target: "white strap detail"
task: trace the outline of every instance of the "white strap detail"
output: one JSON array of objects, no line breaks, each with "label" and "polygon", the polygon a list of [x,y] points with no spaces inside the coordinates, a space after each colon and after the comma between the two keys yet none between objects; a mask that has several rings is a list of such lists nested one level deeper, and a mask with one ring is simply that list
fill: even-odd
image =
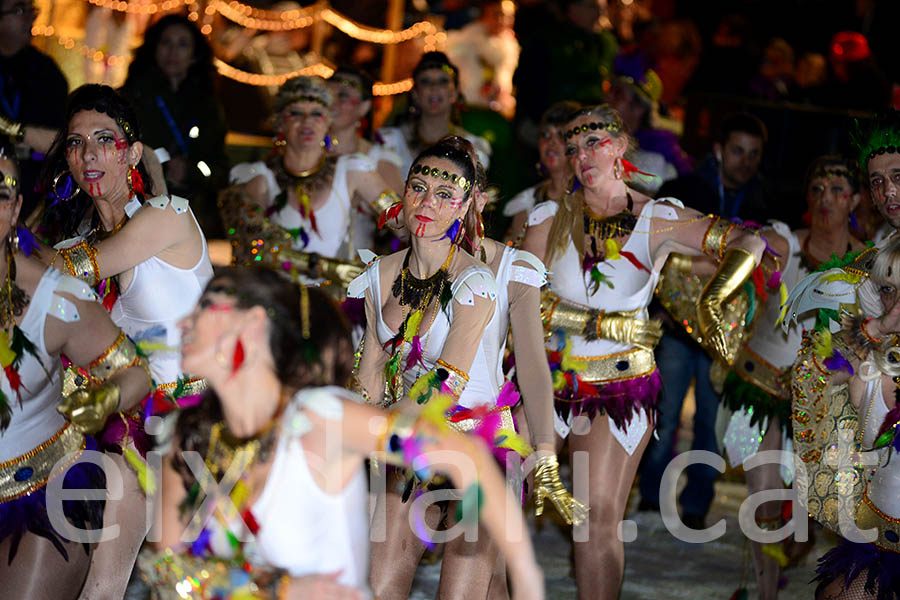
[{"label": "white strap detail", "polygon": [[165,147],[160,147],[153,151],[157,158],[161,165],[162,164],[169,161],[171,157],[169,153]]},{"label": "white strap detail", "polygon": [[70,238],[62,241],[54,245],[54,249],[58,250],[62,250],[67,249],[73,247],[84,240],[84,237],[80,236]]},{"label": "white strap detail", "polygon": [[345,163],[345,169],[348,171],[372,172],[377,170],[377,165],[368,155],[359,152],[343,156],[339,159]]},{"label": "white strap detail", "polygon": [[183,214],[189,210],[189,201],[182,197],[175,195],[171,195],[171,203],[172,207],[177,214]]},{"label": "white strap detail", "polygon": [[532,253],[520,249],[516,249],[513,261],[522,261],[532,266],[537,271],[542,272],[546,272],[546,267],[542,260]]},{"label": "white strap detail", "polygon": [[140,209],[142,205],[136,196],[131,196],[129,202],[125,205],[124,209],[127,217],[130,218]]},{"label": "white strap detail", "polygon": [[511,269],[511,274],[510,281],[525,284],[537,288],[543,287],[548,282],[546,272],[538,272],[531,268],[517,265],[513,265]]},{"label": "white strap detail", "polygon": [[168,206],[170,202],[170,197],[163,195],[157,196],[146,201],[148,205],[158,209],[163,210]]},{"label": "white strap detail", "polygon": [[534,186],[522,191],[515,196],[504,205],[502,212],[504,216],[511,217],[522,211],[531,211],[535,204],[538,186]]},{"label": "white strap detail", "polygon": [[358,249],[357,253],[362,262],[368,265],[378,258],[378,255],[373,252],[369,249]]},{"label": "white strap detail", "polygon": [[366,290],[369,289],[371,280],[370,271],[376,268],[375,265],[378,263],[375,261],[371,262],[364,272],[351,281],[348,286],[347,297],[361,299],[365,297]]},{"label": "white strap detail", "polygon": [[658,198],[655,202],[666,202],[675,206],[679,208],[684,209],[685,207],[682,201],[676,198],[672,197],[665,197],[663,198]]},{"label": "white strap detail", "polygon": [[452,299],[463,305],[474,306],[474,295],[494,301],[497,295],[497,285],[490,270],[481,266],[473,266],[465,269],[451,286]]},{"label": "white strap detail", "polygon": [[553,201],[547,201],[536,205],[529,214],[527,221],[527,226],[535,226],[554,216],[558,210],[558,204]]},{"label": "white strap detail", "polygon": [[341,420],[343,417],[343,405],[340,399],[333,394],[329,388],[314,388],[312,389],[302,390],[295,395],[295,399],[299,405],[320,417],[327,420]]},{"label": "white strap detail", "polygon": [[72,302],[65,298],[54,293],[51,297],[51,303],[48,311],[48,315],[52,316],[64,322],[69,323],[75,322],[79,320],[80,316],[76,307]]},{"label": "white strap detail", "polygon": [[[792,322],[798,322],[802,315],[809,311],[823,308],[835,310],[840,310],[841,304],[854,304],[857,299],[857,292],[869,282],[868,278],[859,284],[854,284],[842,279],[826,280],[833,276],[839,276],[844,274],[843,269],[835,268],[822,272],[816,272],[806,276],[796,283],[792,289],[786,302],[787,309],[782,326],[783,330],[786,334]],[[832,326],[839,328],[839,324],[832,322]]]},{"label": "white strap detail", "polygon": [[98,297],[91,287],[84,282],[71,276],[62,276],[57,282],[56,291],[68,293],[82,300],[97,301]]}]

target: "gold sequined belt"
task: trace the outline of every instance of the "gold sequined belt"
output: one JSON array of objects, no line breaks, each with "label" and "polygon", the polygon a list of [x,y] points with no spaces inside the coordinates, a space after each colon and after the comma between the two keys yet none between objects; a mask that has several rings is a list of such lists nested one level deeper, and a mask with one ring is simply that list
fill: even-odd
[{"label": "gold sequined belt", "polygon": [[862,496],[862,500],[857,507],[856,518],[857,526],[863,530],[876,528],[878,532],[878,538],[872,543],[881,549],[900,553],[900,519],[889,516],[876,507],[864,492]]},{"label": "gold sequined belt", "polygon": [[[450,427],[460,432],[465,433],[473,431],[480,423],[482,419],[470,418],[454,422],[448,420],[447,423]],[[507,429],[515,431],[515,427],[510,406],[504,406],[491,411],[492,412],[498,412],[501,420],[500,429]]]},{"label": "gold sequined belt", "polygon": [[[206,380],[199,377],[193,377],[185,380],[156,385],[156,389],[166,392],[166,396],[177,405],[177,400],[180,398],[197,395],[203,393],[208,387]],[[177,388],[179,393],[178,398],[173,395]]]},{"label": "gold sequined belt", "polygon": [[[62,473],[80,457],[85,447],[85,437],[67,422],[61,429],[45,442],[27,453],[0,464],[0,503],[9,502],[44,487],[50,479]],[[52,468],[63,459],[66,459],[55,472]]]},{"label": "gold sequined belt", "polygon": [[[654,351],[638,348],[630,350],[601,356],[569,356],[570,361],[583,363],[586,368],[577,370],[575,373],[582,382],[597,383],[607,384],[634,379],[649,375],[656,369]],[[581,399],[571,399],[556,397],[561,400],[572,401],[581,401]]]},{"label": "gold sequined belt", "polygon": [[778,379],[781,375],[781,371],[754,352],[745,346],[741,346],[733,363],[733,369],[745,381],[761,389],[774,398],[789,401],[790,399],[783,390],[779,391]]}]

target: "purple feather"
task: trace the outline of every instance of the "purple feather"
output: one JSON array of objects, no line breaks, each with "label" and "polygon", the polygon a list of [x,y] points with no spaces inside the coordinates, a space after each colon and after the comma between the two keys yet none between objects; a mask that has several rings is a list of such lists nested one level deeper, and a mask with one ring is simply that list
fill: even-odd
[{"label": "purple feather", "polygon": [[773,272],[768,281],[766,285],[771,289],[775,289],[780,287],[782,275],[781,271],[773,271]]},{"label": "purple feather", "polygon": [[28,257],[38,248],[37,242],[34,236],[28,228],[20,225],[21,226],[17,226],[17,231],[19,242],[19,247],[25,256]]},{"label": "purple feather", "polygon": [[449,239],[453,243],[457,238],[459,230],[462,225],[462,221],[460,219],[456,219],[451,225],[445,233],[438,241],[445,239]]},{"label": "purple feather", "polygon": [[831,371],[846,370],[850,375],[854,375],[854,371],[850,363],[836,350],[835,350],[832,355],[824,361],[824,366]]},{"label": "purple feather", "polygon": [[850,227],[854,232],[861,233],[862,229],[856,217],[854,212],[850,212]]},{"label": "purple feather", "polygon": [[898,596],[897,591],[900,587],[900,554],[885,550],[881,550],[873,544],[865,543],[852,543],[840,537],[837,546],[820,558],[815,580],[820,582],[819,590],[838,578],[843,579],[845,588],[849,588],[857,577],[861,577],[865,587],[876,600],[896,600]]},{"label": "purple feather", "polygon": [[204,528],[199,534],[198,536],[191,545],[191,554],[198,557],[203,557],[211,536],[210,529]]},{"label": "purple feather", "polygon": [[507,381],[501,389],[500,393],[495,404],[499,407],[515,406],[518,402],[520,397],[516,384],[511,381]]},{"label": "purple feather", "polygon": [[595,396],[583,396],[569,386],[557,392],[559,399],[555,403],[556,412],[565,420],[571,412],[576,415],[584,414],[592,419],[598,413],[607,414],[617,427],[624,429],[631,421],[635,413],[641,409],[646,409],[650,423],[650,427],[654,427],[659,394],[662,384],[662,380],[658,370],[654,370],[650,375],[604,385],[599,383],[593,385],[600,390]]},{"label": "purple feather", "polygon": [[408,355],[404,371],[407,371],[420,364],[424,367],[423,356],[423,350],[421,345],[420,336],[416,335],[412,339],[410,351]]},{"label": "purple feather", "polygon": [[900,426],[900,404],[887,413],[876,437],[879,437],[892,427],[896,426]]}]

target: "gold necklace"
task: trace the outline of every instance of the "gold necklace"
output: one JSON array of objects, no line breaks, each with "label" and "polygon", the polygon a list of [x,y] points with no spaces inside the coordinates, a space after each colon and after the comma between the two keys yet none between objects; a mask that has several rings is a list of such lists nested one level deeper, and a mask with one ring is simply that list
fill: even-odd
[{"label": "gold necklace", "polygon": [[325,164],[327,157],[325,152],[322,152],[320,159],[316,165],[310,169],[296,173],[289,170],[285,164],[284,167],[285,172],[293,179],[306,179],[318,173],[322,169]]}]

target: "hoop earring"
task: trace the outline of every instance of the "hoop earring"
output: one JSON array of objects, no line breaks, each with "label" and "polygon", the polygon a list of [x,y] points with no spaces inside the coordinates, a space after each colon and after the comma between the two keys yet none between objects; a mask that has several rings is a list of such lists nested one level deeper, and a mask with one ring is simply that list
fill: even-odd
[{"label": "hoop earring", "polygon": [[614,165],[614,175],[615,179],[619,180],[623,180],[623,167],[621,158],[616,158]]},{"label": "hoop earring", "polygon": [[[66,170],[59,173],[53,180],[51,188],[52,193],[60,200],[65,201],[71,200],[78,192],[78,187],[75,185],[70,172]],[[64,188],[64,191],[68,190],[68,195],[64,196],[59,193],[58,183],[60,179],[64,174],[69,176]]]},{"label": "hoop earring", "polygon": [[7,238],[8,250],[12,255],[18,252],[20,248],[20,240],[18,231],[18,227],[14,226],[10,231]]}]

